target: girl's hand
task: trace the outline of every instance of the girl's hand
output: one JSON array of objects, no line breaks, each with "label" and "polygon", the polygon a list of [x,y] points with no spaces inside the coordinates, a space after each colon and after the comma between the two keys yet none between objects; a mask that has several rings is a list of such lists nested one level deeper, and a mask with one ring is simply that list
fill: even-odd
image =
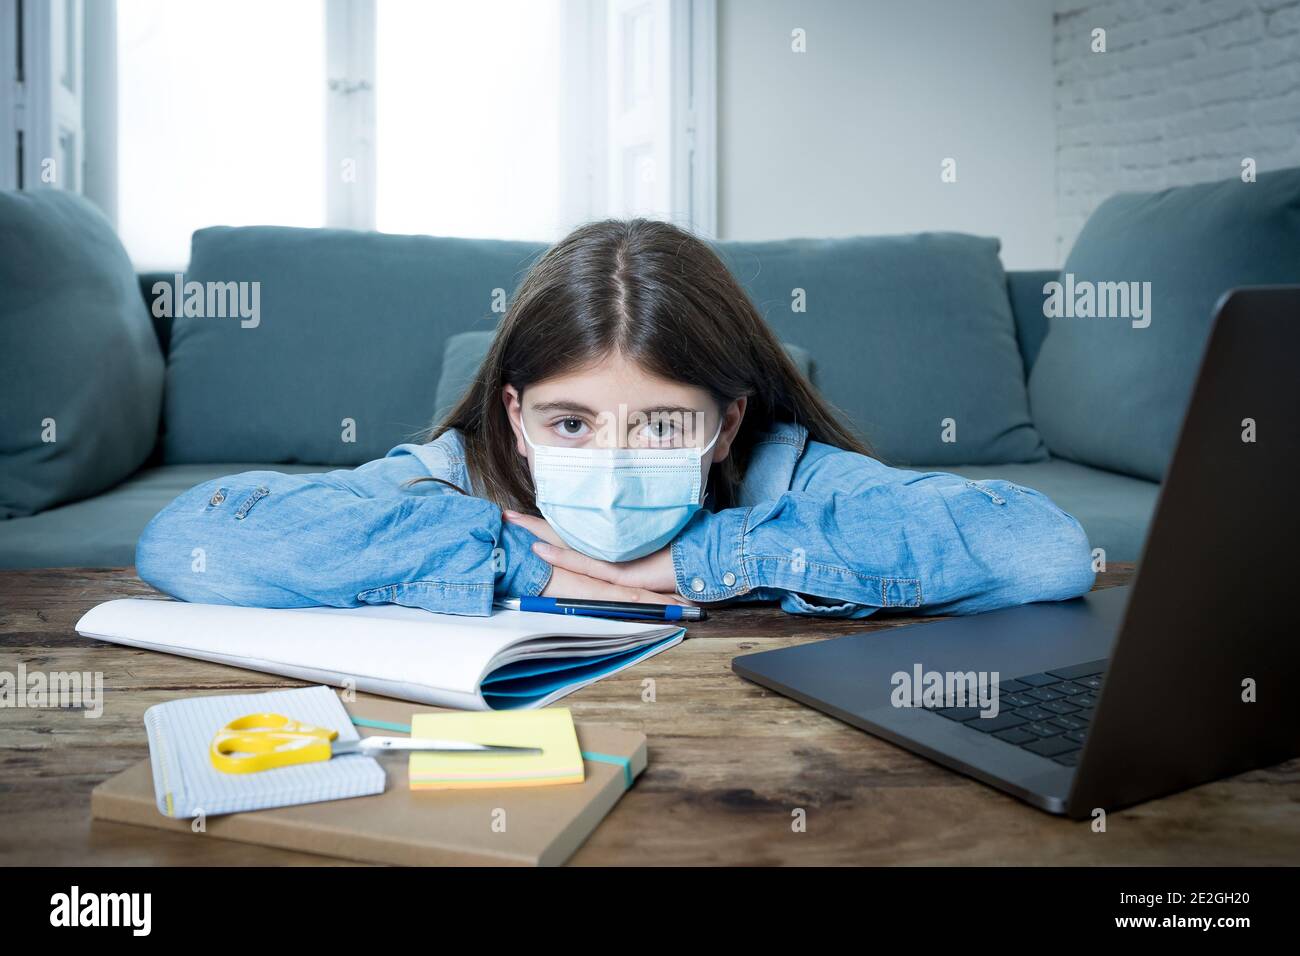
[{"label": "girl's hand", "polygon": [[559,566],[554,566],[547,586],[541,596],[654,604],[676,604],[686,606],[694,605],[674,593],[658,593],[645,589],[614,584],[567,570]]},{"label": "girl's hand", "polygon": [[[690,602],[675,594],[676,576],[669,546],[646,556],[629,562],[608,562],[592,558],[567,547],[544,519],[507,510],[505,519],[528,530],[541,540],[533,544],[534,552],[554,567],[592,580],[653,593],[654,597],[633,599],[655,603],[676,603],[691,606]],[[587,596],[552,592],[549,585],[544,594],[548,596]]]}]

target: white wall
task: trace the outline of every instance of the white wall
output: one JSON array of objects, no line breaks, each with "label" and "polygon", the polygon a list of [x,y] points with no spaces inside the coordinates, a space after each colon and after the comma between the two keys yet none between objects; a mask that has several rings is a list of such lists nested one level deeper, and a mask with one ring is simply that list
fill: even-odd
[{"label": "white wall", "polygon": [[[1240,177],[1244,157],[1254,158],[1259,171],[1300,165],[1300,0],[1132,0],[1126,3],[1059,0],[1055,31],[1058,144],[1058,226],[1063,254],[1067,252],[1087,217],[1104,198],[1120,190],[1152,190],[1195,182]],[[1092,30],[1105,29],[1106,51],[1092,52]]]},{"label": "white wall", "polygon": [[[951,230],[1001,237],[1006,268],[1057,267],[1052,3],[1039,0],[718,0],[718,62],[719,238],[760,239]],[[957,183],[941,183],[939,169],[945,156],[957,159]],[[791,52],[791,30],[806,30],[807,53]]]}]

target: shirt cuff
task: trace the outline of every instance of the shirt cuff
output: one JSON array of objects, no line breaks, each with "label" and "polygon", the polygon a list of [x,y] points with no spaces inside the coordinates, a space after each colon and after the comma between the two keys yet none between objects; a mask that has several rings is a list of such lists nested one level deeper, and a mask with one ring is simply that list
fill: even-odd
[{"label": "shirt cuff", "polygon": [[496,550],[493,556],[493,566],[497,571],[494,594],[498,598],[514,598],[539,595],[549,582],[553,567],[533,552],[531,546],[538,538],[525,528],[503,520]]},{"label": "shirt cuff", "polygon": [[826,596],[826,604],[795,609],[788,600],[783,606],[795,613],[809,613],[814,606],[830,608],[832,613],[845,613],[850,604],[868,607],[917,607],[922,603],[919,580],[877,576],[859,572],[838,561],[811,558],[803,547],[792,544],[804,533],[798,528],[781,527],[774,519],[781,514],[782,501],[753,507],[729,509],[716,513],[698,511],[671,546],[678,594],[690,599],[708,602],[725,600],[758,589],[774,589],[808,595]]},{"label": "shirt cuff", "polygon": [[733,508],[717,513],[699,510],[671,544],[670,550],[673,561],[677,593],[689,599],[708,602],[724,600],[746,593],[759,585],[750,575],[745,563],[744,532],[751,508]]}]

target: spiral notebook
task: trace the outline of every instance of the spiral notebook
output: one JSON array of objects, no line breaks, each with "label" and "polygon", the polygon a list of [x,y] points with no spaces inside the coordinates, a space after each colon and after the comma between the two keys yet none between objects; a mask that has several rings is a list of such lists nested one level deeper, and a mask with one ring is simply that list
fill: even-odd
[{"label": "spiral notebook", "polygon": [[340,742],[359,739],[359,734],[333,689],[319,686],[306,688],[250,694],[195,697],[156,704],[145,710],[144,719],[150,747],[150,760],[157,810],[166,817],[188,818],[364,796],[384,792],[386,774],[376,759],[360,754],[338,756],[325,761],[244,774],[228,774],[214,767],[209,758],[209,745],[216,731],[235,718],[251,713],[281,713],[315,726],[338,730]]},{"label": "spiral notebook", "polygon": [[541,707],[679,643],[686,634],[682,627],[500,609],[487,618],[450,615],[393,605],[340,608],[269,609],[142,599],[117,599],[94,607],[75,626],[83,636],[438,706],[469,710],[502,710]]}]

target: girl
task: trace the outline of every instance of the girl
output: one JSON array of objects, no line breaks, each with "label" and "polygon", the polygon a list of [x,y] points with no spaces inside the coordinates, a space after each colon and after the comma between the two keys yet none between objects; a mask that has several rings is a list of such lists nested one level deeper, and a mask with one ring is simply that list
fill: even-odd
[{"label": "girl", "polygon": [[[1089,546],[1081,525],[1042,494],[1015,484],[893,469],[877,461],[803,378],[725,266],[705,244],[667,223],[639,220],[589,223],[550,249],[525,278],[468,393],[423,444],[404,444],[360,468],[310,475],[251,472],[210,481],[184,493],[152,520],[137,544],[137,572],[153,586],[185,600],[276,607],[394,603],[455,614],[488,615],[495,599],[533,595],[670,603],[777,600],[788,613],[864,617],[883,607],[958,614],[1081,595],[1093,584]],[[201,572],[190,557],[196,547],[206,552]]]}]

